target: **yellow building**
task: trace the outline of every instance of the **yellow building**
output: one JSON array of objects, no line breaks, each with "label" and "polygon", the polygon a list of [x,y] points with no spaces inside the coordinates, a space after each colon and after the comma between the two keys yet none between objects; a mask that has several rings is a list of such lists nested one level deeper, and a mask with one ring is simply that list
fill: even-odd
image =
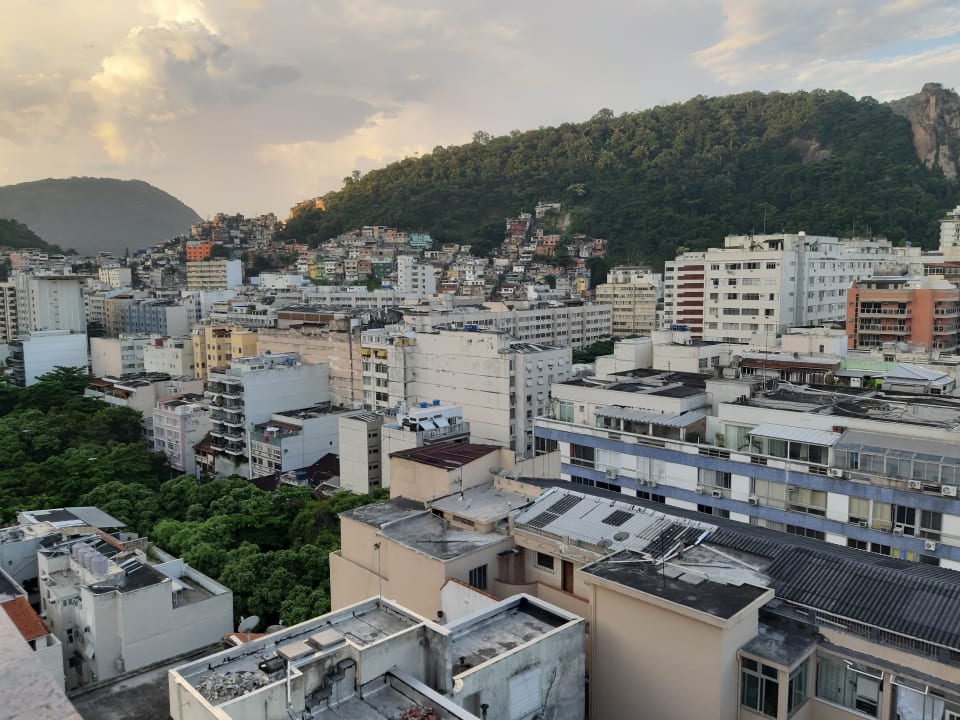
[{"label": "yellow building", "polygon": [[660,295],[659,276],[650,272],[649,268],[615,268],[608,274],[607,283],[596,286],[596,301],[601,304],[610,305],[612,309],[612,333],[615,338],[634,335],[649,335],[656,327],[656,315],[658,300]]},{"label": "yellow building", "polygon": [[213,368],[229,366],[233,358],[255,356],[259,353],[256,332],[244,327],[215,326],[198,326],[193,328],[192,338],[194,354],[195,376],[206,379]]}]

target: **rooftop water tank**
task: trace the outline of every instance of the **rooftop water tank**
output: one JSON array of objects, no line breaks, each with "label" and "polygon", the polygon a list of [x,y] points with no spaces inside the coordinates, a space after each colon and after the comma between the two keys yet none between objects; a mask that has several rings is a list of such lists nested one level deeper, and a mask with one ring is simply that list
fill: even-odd
[{"label": "rooftop water tank", "polygon": [[440,400],[438,399],[434,399],[433,402],[433,406],[439,406],[440,404]]},{"label": "rooftop water tank", "polygon": [[426,408],[428,407],[428,403],[424,401],[425,402],[420,402],[420,408]]}]

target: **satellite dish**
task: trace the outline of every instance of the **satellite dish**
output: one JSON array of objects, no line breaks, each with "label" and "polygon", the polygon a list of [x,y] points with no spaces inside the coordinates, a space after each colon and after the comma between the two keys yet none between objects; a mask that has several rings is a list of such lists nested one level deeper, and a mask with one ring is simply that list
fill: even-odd
[{"label": "satellite dish", "polygon": [[614,540],[620,542],[627,540],[630,534],[624,531],[618,531],[613,537]]},{"label": "satellite dish", "polygon": [[259,616],[255,615],[252,615],[246,618],[241,618],[241,621],[237,628],[237,633],[249,633],[259,624],[260,620]]},{"label": "satellite dish", "polygon": [[281,624],[275,624],[267,627],[265,632],[268,634],[274,633],[283,630],[285,626]]},{"label": "satellite dish", "polygon": [[612,544],[612,540],[608,538],[601,538],[597,544],[599,546],[603,548],[609,548]]}]

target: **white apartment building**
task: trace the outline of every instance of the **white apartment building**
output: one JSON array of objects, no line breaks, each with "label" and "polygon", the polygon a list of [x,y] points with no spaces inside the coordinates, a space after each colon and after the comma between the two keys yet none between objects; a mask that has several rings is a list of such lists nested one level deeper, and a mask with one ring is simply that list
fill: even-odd
[{"label": "white apartment building", "polygon": [[129,287],[132,282],[132,272],[130,268],[122,267],[118,264],[102,265],[98,270],[98,275],[100,282],[105,284],[112,288],[118,288]]},{"label": "white apartment building", "polygon": [[940,224],[940,252],[946,257],[955,258],[960,256],[960,205],[952,210],[947,212]]},{"label": "white apartment building", "polygon": [[39,330],[85,332],[86,327],[85,309],[81,279],[75,276],[61,275],[21,275],[15,277],[19,332],[27,333]]},{"label": "white apartment building", "polygon": [[298,410],[291,410],[275,413],[267,420],[254,426],[250,434],[249,463],[251,478],[263,477],[274,473],[294,471],[309,467],[327,454],[339,454],[339,420],[347,411],[326,405]]},{"label": "white apartment building", "polygon": [[194,446],[204,438],[211,428],[210,407],[201,394],[184,394],[173,396],[159,400],[153,411],[153,433],[154,449],[167,455],[171,467],[183,474],[195,474],[197,470]]},{"label": "white apartment building", "polygon": [[144,353],[144,347],[153,341],[148,337],[142,337],[122,335],[118,338],[90,338],[90,355],[91,373],[98,378],[105,375],[120,376],[145,372]]},{"label": "white apartment building", "polygon": [[0,344],[5,344],[16,338],[18,331],[16,287],[14,282],[0,282]]},{"label": "white apartment building", "polygon": [[369,291],[363,286],[315,286],[303,289],[303,301],[307,304],[332,307],[357,308],[376,310],[385,310],[393,307],[405,305],[408,301],[419,300],[420,296],[414,295],[410,296],[398,289],[389,289],[385,288]]},{"label": "white apartment building", "polygon": [[143,346],[143,371],[150,373],[166,373],[172,376],[187,376],[191,377],[195,376],[194,357],[194,348],[191,336],[163,337],[153,338]]},{"label": "white apartment building", "polygon": [[37,550],[41,611],[46,617],[47,623],[62,644],[68,690],[96,683],[217,642],[233,628],[232,591],[141,539],[122,542],[104,533],[73,536]]},{"label": "white apartment building", "polygon": [[420,331],[428,331],[440,326],[460,328],[475,326],[480,329],[504,332],[521,341],[540,343],[579,349],[610,337],[612,326],[612,306],[602,303],[517,303],[511,306],[500,303],[485,303],[481,306],[412,308],[405,309],[403,321]]},{"label": "white apartment building", "polygon": [[339,447],[346,449],[340,455],[340,480],[342,488],[356,494],[367,494],[382,486],[383,473],[386,462],[381,455],[381,434],[384,415],[366,411],[361,411],[339,416],[338,421]]},{"label": "white apartment building", "polygon": [[242,260],[214,259],[213,260],[191,261],[186,263],[187,271],[187,289],[192,290],[205,290],[230,289],[243,284],[243,275]]},{"label": "white apartment building", "polygon": [[274,413],[298,408],[315,406],[329,403],[329,368],[326,364],[304,365],[295,353],[233,358],[231,367],[219,372],[210,372],[206,395],[213,403],[211,437],[214,450],[217,456],[217,471],[225,475],[249,472],[249,466],[245,468],[249,455],[249,437],[256,425],[268,421]]},{"label": "white apartment building", "polygon": [[402,255],[397,258],[397,277],[396,290],[406,296],[425,297],[436,294],[436,287],[434,269],[431,264],[421,262],[416,256]]},{"label": "white apartment building", "polygon": [[439,399],[431,402],[421,402],[408,409],[405,403],[399,408],[395,419],[383,425],[381,429],[381,456],[386,459],[383,464],[382,487],[390,487],[390,463],[388,459],[392,453],[439,443],[470,443],[470,424],[463,419],[463,409],[460,405],[442,403]]},{"label": "white apartment building", "polygon": [[87,336],[85,332],[57,330],[53,331],[37,331],[20,335],[17,339],[9,343],[10,351],[9,364],[14,384],[20,387],[26,387],[34,384],[40,376],[52,372],[58,367],[66,367],[87,369]]},{"label": "white apartment building", "polygon": [[778,333],[792,327],[845,320],[847,289],[852,281],[871,276],[879,268],[897,261],[898,255],[887,240],[857,238],[849,240],[823,236],[809,236],[802,232],[795,234],[774,234],[747,236],[727,236],[723,248],[710,249],[702,253],[688,253],[666,263],[664,287],[664,318],[666,324],[686,327],[706,340],[748,343],[754,333]]}]

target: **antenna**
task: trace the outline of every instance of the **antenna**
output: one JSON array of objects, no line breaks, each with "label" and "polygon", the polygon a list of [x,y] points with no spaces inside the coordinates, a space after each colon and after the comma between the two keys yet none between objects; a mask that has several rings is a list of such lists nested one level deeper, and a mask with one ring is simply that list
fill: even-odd
[{"label": "antenna", "polygon": [[242,619],[237,628],[237,634],[246,634],[246,641],[249,641],[250,632],[260,623],[260,617],[256,615],[252,615]]}]

